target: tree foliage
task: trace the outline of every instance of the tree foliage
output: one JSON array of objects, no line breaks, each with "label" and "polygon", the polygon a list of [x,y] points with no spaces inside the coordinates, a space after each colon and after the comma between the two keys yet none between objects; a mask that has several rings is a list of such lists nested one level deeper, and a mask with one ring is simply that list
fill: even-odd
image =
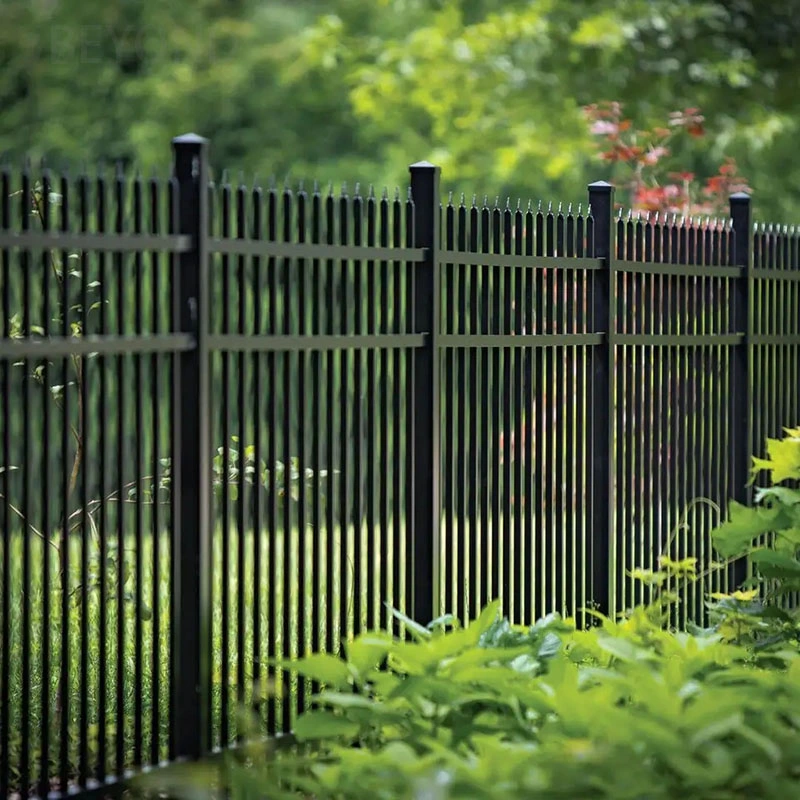
[{"label": "tree foliage", "polygon": [[794,156],[800,118],[795,109],[797,4],[765,0],[617,0],[601,4],[547,0],[343,0],[264,3],[250,0],[102,3],[97,0],[6,0],[0,9],[0,100],[3,104],[0,149],[16,159],[23,154],[63,161],[122,159],[147,167],[167,164],[169,137],[192,129],[212,138],[215,165],[252,172],[341,181],[405,182],[407,164],[425,157],[442,165],[446,184],[460,190],[573,200],[583,196],[586,181],[608,177],[592,159],[593,146],[582,108],[611,99],[621,101],[639,129],[653,129],[671,108],[703,108],[708,136],[676,152],[682,170],[711,175],[725,155],[731,155],[750,179],[759,213],[789,223],[800,216],[800,169]]}]

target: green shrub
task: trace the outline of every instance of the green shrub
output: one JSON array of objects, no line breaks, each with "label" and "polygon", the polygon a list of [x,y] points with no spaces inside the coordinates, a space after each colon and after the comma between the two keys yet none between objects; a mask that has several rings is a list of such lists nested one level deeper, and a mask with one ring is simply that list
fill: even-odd
[{"label": "green shrub", "polygon": [[526,631],[499,618],[497,602],[464,629],[448,617],[423,627],[403,617],[412,639],[406,642],[372,631],[350,642],[345,659],[318,653],[284,666],[324,685],[314,708],[299,718],[295,732],[303,747],[279,758],[257,743],[225,757],[223,779],[235,797],[392,798],[593,798],[651,800],[781,799],[800,796],[800,656],[797,615],[784,601],[800,586],[800,492],[777,483],[800,478],[800,431],[788,431],[788,439],[768,442],[769,459],[755,461],[755,470],[769,470],[774,485],[757,491],[753,509],[731,502],[728,519],[712,535],[721,558],[749,557],[754,574],[742,590],[709,598],[710,627],[679,632],[668,628],[669,610],[677,598],[665,588],[694,573],[694,562],[661,560],[660,571],[635,574],[657,588],[654,602],[615,620],[600,617],[598,626],[576,631],[571,621],[550,615]]}]

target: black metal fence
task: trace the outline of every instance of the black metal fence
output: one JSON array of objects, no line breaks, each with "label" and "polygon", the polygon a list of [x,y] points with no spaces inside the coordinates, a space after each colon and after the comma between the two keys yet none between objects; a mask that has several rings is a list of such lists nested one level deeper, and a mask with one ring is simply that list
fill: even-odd
[{"label": "black metal fence", "polygon": [[245,731],[236,710],[247,707],[267,734],[287,733],[315,687],[293,677],[280,685],[273,659],[316,650],[333,651],[366,626],[397,627],[387,604],[427,622],[443,611],[469,617],[494,596],[516,622],[557,610],[585,620],[586,605],[614,613],[646,598],[629,571],[653,566],[660,554],[697,558],[707,574],[688,594],[678,622],[702,614],[702,592],[730,585],[731,568],[714,566],[708,535],[729,495],[743,500],[752,447],[797,421],[800,371],[800,236],[793,230],[752,226],[747,196],[733,196],[730,220],[615,218],[612,186],[591,184],[587,211],[440,201],[438,169],[427,163],[413,165],[408,194],[250,187],[209,180],[207,142],[191,135],[174,140],[174,174],[167,180],[0,170],[0,526],[0,793],[106,795],[120,788],[130,772],[233,745]]}]

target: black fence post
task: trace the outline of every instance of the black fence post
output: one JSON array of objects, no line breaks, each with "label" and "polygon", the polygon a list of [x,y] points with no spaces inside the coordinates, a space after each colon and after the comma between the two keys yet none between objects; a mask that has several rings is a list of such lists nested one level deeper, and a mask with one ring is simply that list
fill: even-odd
[{"label": "black fence post", "polygon": [[[746,505],[751,499],[751,492],[747,484],[750,470],[752,449],[755,444],[752,440],[753,389],[752,385],[751,344],[753,329],[752,296],[752,271],[753,267],[751,202],[748,194],[740,192],[732,195],[729,200],[733,232],[732,265],[744,268],[745,275],[736,279],[732,300],[732,321],[733,331],[743,335],[742,342],[732,348],[731,361],[730,411],[732,428],[730,438],[731,489],[733,498]],[[733,565],[732,576],[735,586],[747,579],[748,567],[747,560],[743,559]]]},{"label": "black fence post", "polygon": [[613,562],[615,555],[614,507],[615,489],[615,460],[613,397],[615,374],[613,335],[616,327],[616,313],[613,230],[614,186],[604,181],[589,184],[589,205],[593,224],[594,252],[588,255],[604,260],[604,270],[594,273],[592,298],[590,314],[593,321],[593,332],[604,334],[603,342],[596,346],[593,354],[591,424],[592,436],[591,525],[591,597],[595,610],[603,614],[613,614],[616,606],[615,593],[612,588]]},{"label": "black fence post", "polygon": [[411,443],[413,472],[411,477],[412,493],[411,563],[407,573],[411,578],[411,617],[425,625],[438,616],[440,589],[439,540],[441,514],[440,495],[440,399],[439,381],[440,357],[438,340],[440,320],[439,241],[439,190],[440,168],[423,161],[410,166],[412,200],[414,204],[414,243],[417,248],[425,248],[425,258],[414,266],[412,308],[414,332],[425,334],[425,345],[413,352],[412,384],[413,398]]},{"label": "black fence post", "polygon": [[210,737],[207,697],[210,683],[210,532],[209,528],[211,476],[209,422],[209,374],[207,289],[208,285],[207,225],[208,141],[194,134],[173,138],[174,176],[178,186],[178,233],[191,237],[191,249],[179,255],[173,283],[173,314],[180,331],[191,334],[195,340],[195,347],[180,354],[174,374],[175,407],[173,467],[173,490],[177,492],[173,525],[175,569],[173,636],[173,730],[175,753],[178,758],[200,758],[206,751]]}]

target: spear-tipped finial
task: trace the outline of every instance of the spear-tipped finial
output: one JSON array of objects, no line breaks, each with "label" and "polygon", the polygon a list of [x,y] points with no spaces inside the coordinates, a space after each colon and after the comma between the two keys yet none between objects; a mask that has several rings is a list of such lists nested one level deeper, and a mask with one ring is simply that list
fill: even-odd
[{"label": "spear-tipped finial", "polygon": [[368,197],[370,200],[374,200],[375,198],[374,184],[369,184],[368,191]]},{"label": "spear-tipped finial", "polygon": [[397,202],[401,201],[400,200],[400,190],[399,186],[396,186],[395,189],[394,200]]},{"label": "spear-tipped finial", "polygon": [[542,201],[540,198],[538,201],[537,207],[537,211],[540,212],[542,211]]}]

